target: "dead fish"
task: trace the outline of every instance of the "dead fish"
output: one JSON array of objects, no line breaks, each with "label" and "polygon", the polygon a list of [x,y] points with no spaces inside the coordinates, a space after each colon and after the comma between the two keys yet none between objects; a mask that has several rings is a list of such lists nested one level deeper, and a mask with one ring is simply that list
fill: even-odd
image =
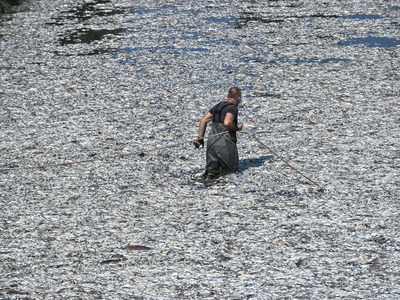
[{"label": "dead fish", "polygon": [[138,245],[129,245],[124,248],[127,250],[131,250],[146,251],[152,250],[152,248],[146,246]]}]

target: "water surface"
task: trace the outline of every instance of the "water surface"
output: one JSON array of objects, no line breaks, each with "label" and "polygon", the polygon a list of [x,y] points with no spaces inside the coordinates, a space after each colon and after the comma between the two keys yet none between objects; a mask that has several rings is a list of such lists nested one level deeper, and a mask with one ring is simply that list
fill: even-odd
[{"label": "water surface", "polygon": [[392,38],[382,37],[365,37],[363,38],[355,38],[345,41],[339,43],[339,45],[345,46],[358,45],[364,45],[370,48],[375,47],[396,47],[400,45],[400,40]]}]

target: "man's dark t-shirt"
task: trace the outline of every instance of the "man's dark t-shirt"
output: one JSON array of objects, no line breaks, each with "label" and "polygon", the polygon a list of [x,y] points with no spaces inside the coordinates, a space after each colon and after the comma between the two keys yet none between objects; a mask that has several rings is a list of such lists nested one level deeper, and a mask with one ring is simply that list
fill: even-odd
[{"label": "man's dark t-shirt", "polygon": [[236,106],[229,102],[225,101],[216,105],[212,108],[211,108],[210,112],[213,116],[213,122],[222,123],[223,123],[227,113],[231,113],[234,117],[234,122],[236,126],[237,124],[238,110]]}]

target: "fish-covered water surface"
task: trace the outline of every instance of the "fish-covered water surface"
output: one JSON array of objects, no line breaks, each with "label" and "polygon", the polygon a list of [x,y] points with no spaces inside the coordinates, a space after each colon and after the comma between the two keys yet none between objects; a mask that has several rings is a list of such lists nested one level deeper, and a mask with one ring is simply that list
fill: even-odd
[{"label": "fish-covered water surface", "polygon": [[[396,1],[237,1],[141,1],[110,0],[86,1],[28,1],[20,12],[0,17],[0,296],[7,299],[126,299],[302,299],[344,298],[397,299],[400,293],[399,207],[400,189],[400,133],[399,79],[400,3]],[[200,118],[214,105],[226,98],[228,88],[235,85],[243,88],[243,100],[239,109],[239,120],[252,134],[238,133],[239,162],[240,174],[230,175],[211,185],[197,181],[205,167],[205,148],[195,149],[191,142],[197,135]]]}]

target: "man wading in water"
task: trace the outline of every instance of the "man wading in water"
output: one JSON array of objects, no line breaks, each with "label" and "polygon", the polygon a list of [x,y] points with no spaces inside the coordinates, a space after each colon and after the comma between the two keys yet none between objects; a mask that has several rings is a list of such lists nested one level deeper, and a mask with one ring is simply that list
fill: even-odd
[{"label": "man wading in water", "polygon": [[[238,171],[238,156],[236,132],[242,130],[243,124],[237,125],[238,109],[237,107],[241,100],[241,89],[237,87],[233,87],[228,90],[227,100],[216,105],[204,116],[200,122],[198,138],[194,143],[195,147],[199,148],[201,144],[204,148],[204,136],[208,122],[212,121],[212,125],[207,143],[206,166],[206,170],[202,179],[211,180],[230,173],[234,173]],[[218,134],[226,131],[226,134]]]}]

